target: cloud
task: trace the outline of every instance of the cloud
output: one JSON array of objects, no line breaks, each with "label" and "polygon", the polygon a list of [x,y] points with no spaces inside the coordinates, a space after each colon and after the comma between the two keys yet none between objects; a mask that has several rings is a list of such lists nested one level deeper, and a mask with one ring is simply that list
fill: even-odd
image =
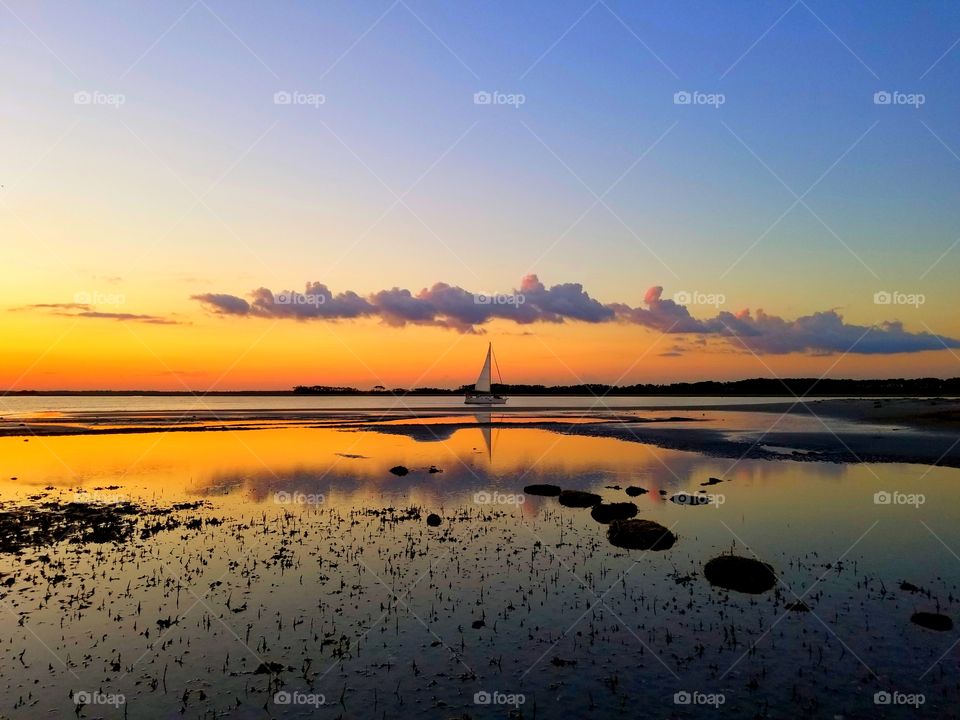
[{"label": "cloud", "polygon": [[11,308],[9,310],[15,312],[24,311],[47,310],[89,310],[90,306],[82,303],[39,303]]},{"label": "cloud", "polygon": [[72,313],[57,313],[68,315],[72,317],[78,317],[98,319],[109,319],[121,321],[127,321],[140,322],[149,324],[172,325],[184,324],[179,321],[166,317],[142,314],[91,311]]},{"label": "cloud", "polygon": [[77,318],[100,319],[107,319],[165,325],[179,325],[184,323],[172,318],[153,315],[128,313],[95,311],[91,305],[82,303],[38,303],[18,307],[10,308],[11,311],[47,311],[53,315]]},{"label": "cloud", "polygon": [[[758,310],[718,311],[711,317],[695,318],[685,304],[663,297],[663,287],[653,286],[645,292],[643,304],[635,307],[622,303],[603,303],[590,296],[579,282],[545,286],[535,274],[523,277],[519,288],[507,293],[473,292],[441,281],[416,293],[396,286],[364,296],[352,291],[333,294],[324,283],[308,283],[303,292],[285,290],[275,294],[263,286],[251,292],[248,299],[230,294],[210,293],[191,296],[214,314],[303,320],[342,320],[374,316],[393,328],[411,325],[444,327],[463,333],[483,332],[482,326],[493,320],[507,320],[517,324],[581,322],[596,323],[619,322],[686,337],[687,343],[703,345],[710,338],[722,339],[735,351],[763,354],[812,353],[896,354],[960,347],[960,340],[927,332],[910,332],[898,321],[886,321],[873,326],[850,325],[836,310],[818,312],[790,320]],[[685,349],[677,345],[663,355],[674,357]]]},{"label": "cloud", "polygon": [[217,293],[208,293],[204,294],[192,295],[191,299],[196,300],[204,304],[210,310],[218,314],[235,315],[247,315],[250,311],[250,303],[242,298],[227,294]]}]

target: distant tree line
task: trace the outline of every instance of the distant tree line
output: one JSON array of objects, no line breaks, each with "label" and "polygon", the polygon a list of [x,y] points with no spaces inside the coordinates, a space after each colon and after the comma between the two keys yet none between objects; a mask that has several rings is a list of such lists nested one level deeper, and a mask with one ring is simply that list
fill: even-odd
[{"label": "distant tree line", "polygon": [[[599,383],[549,386],[543,385],[493,384],[492,392],[517,396],[557,395],[578,396],[795,396],[960,396],[960,378],[874,379],[861,380],[851,379],[788,378],[755,378],[735,381],[706,381],[664,384],[641,384],[614,386]],[[466,385],[453,389],[427,387],[387,389],[381,386],[369,391],[348,387],[299,385],[294,388],[294,394],[320,395],[453,395],[462,394],[474,386]]]},{"label": "distant tree line", "polygon": [[[614,386],[599,383],[549,386],[543,385],[493,384],[492,392],[515,396],[559,395],[564,396],[763,396],[912,396],[916,397],[949,396],[960,397],[960,378],[874,379],[860,380],[846,379],[790,378],[782,379],[757,378],[733,381],[708,381],[662,384],[641,384]],[[403,388],[387,388],[379,384],[369,391],[347,386],[298,385],[291,390],[210,391],[206,392],[145,390],[12,390],[3,394],[10,396],[192,396],[197,397],[228,396],[351,395],[378,396],[434,395],[460,395],[474,386],[464,385],[456,389],[431,387]]]}]

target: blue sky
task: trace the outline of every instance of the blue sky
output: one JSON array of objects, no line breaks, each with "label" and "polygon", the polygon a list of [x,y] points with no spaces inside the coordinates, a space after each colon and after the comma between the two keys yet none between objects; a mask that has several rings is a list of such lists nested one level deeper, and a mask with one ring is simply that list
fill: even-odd
[{"label": "blue sky", "polygon": [[[39,303],[41,286],[69,283],[76,272],[134,281],[149,301],[186,311],[191,291],[245,291],[257,287],[295,287],[310,279],[367,293],[396,285],[417,290],[440,280],[470,288],[508,290],[530,272],[549,283],[579,282],[602,301],[638,304],[652,285],[725,294],[732,309],[757,306],[788,317],[835,308],[859,323],[900,319],[922,330],[915,316],[874,305],[872,295],[880,289],[927,293],[923,321],[942,332],[960,335],[954,308],[960,225],[955,207],[960,184],[959,131],[960,7],[954,3],[660,2],[441,3],[416,1],[319,3],[183,2],[28,3],[8,0],[0,10],[0,119],[5,124],[6,203],[30,219],[31,237],[5,249],[7,259],[29,269],[12,280],[10,293]],[[76,91],[123,94],[121,108],[76,105]],[[874,104],[878,91],[922,94],[922,106]],[[676,92],[722,93],[723,105],[677,105]],[[523,105],[476,105],[479,90],[523,95]],[[275,105],[277,91],[323,95],[323,105]]]}]

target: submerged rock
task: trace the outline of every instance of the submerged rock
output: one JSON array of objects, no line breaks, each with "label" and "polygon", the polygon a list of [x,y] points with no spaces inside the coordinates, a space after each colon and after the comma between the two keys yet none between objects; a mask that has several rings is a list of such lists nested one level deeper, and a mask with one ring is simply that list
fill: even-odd
[{"label": "submerged rock", "polygon": [[755,559],[732,555],[722,555],[709,561],[704,568],[704,574],[707,580],[713,585],[722,588],[750,594],[760,594],[773,588],[776,583],[776,578],[772,566]]},{"label": "submerged rock", "polygon": [[667,528],[653,521],[641,519],[627,519],[625,520],[613,520],[608,528],[607,535],[609,541],[612,545],[623,548],[645,550],[666,550],[672,547],[676,541],[676,536]]},{"label": "submerged rock", "polygon": [[440,516],[436,514],[432,513],[427,516],[426,522],[429,526],[434,527],[440,526],[442,524],[442,520]]},{"label": "submerged rock", "polygon": [[638,510],[636,505],[630,502],[608,503],[601,502],[593,507],[591,511],[591,517],[598,522],[605,524],[612,522],[614,520],[623,520],[635,517]]},{"label": "submerged rock", "polygon": [[285,666],[280,663],[274,662],[261,662],[253,673],[256,674],[277,674],[285,670]]},{"label": "submerged rock", "polygon": [[564,490],[559,493],[559,500],[560,504],[568,507],[583,508],[591,507],[601,502],[601,497],[596,494],[588,492],[575,490]]},{"label": "submerged rock", "polygon": [[936,631],[948,631],[953,629],[953,622],[950,617],[939,613],[919,612],[911,615],[911,622],[921,627]]},{"label": "submerged rock", "polygon": [[679,492],[670,497],[670,501],[676,504],[683,505],[689,505],[693,506],[706,505],[710,503],[709,497],[682,492]]},{"label": "submerged rock", "polygon": [[408,474],[409,470],[405,466],[399,465],[397,466],[391,467],[389,471],[395,475],[400,476],[404,476]]},{"label": "submerged rock", "polygon": [[559,496],[561,492],[561,488],[558,486],[550,484],[532,484],[524,487],[523,492],[530,495],[554,497]]},{"label": "submerged rock", "polygon": [[625,491],[628,496],[634,497],[645,494],[648,492],[646,489],[640,487],[634,486],[628,486]]}]

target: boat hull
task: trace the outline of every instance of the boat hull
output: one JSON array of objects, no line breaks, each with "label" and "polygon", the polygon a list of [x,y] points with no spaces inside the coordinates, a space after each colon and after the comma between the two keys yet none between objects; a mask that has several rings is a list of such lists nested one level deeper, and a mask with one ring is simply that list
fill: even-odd
[{"label": "boat hull", "polygon": [[508,401],[506,397],[491,395],[467,395],[464,400],[464,404],[481,405],[495,405],[504,404]]}]

